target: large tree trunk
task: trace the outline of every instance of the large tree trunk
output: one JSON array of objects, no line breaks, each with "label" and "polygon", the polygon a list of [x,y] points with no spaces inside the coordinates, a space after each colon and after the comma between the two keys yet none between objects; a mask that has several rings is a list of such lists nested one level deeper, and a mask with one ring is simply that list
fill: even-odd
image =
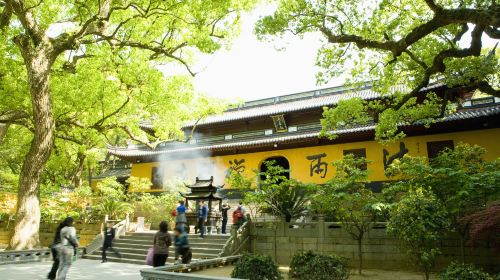
[{"label": "large tree trunk", "polygon": [[18,200],[14,232],[9,245],[9,249],[17,250],[34,248],[39,246],[39,242],[40,206],[39,201],[40,185],[40,175],[50,155],[53,145],[55,134],[55,126],[52,112],[52,108],[49,84],[49,75],[51,66],[51,62],[46,52],[39,51],[32,55],[30,60],[26,61],[32,104],[34,127],[34,134],[29,151],[24,160],[19,180]]}]

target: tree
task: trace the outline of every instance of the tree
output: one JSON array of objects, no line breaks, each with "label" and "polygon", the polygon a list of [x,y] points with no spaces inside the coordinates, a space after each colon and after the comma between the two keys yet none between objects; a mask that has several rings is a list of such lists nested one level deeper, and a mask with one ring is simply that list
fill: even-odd
[{"label": "tree", "polygon": [[284,218],[286,222],[290,222],[293,218],[298,218],[305,214],[312,194],[315,188],[315,185],[305,184],[293,179],[288,179],[286,175],[289,172],[272,160],[264,162],[267,168],[262,174],[258,171],[257,175],[260,179],[262,175],[264,179],[260,181],[256,190],[252,192],[245,192],[244,199],[245,203],[254,203],[260,205],[260,209],[271,213],[279,217]]},{"label": "tree", "polygon": [[460,237],[462,263],[465,259],[464,246],[468,238],[469,224],[460,222],[463,217],[485,208],[488,201],[498,199],[500,195],[500,160],[488,161],[484,160],[485,149],[476,145],[459,144],[452,150],[445,150],[433,159],[409,157],[405,157],[388,169],[388,175],[405,180],[393,184],[387,189],[387,193],[404,193],[416,186],[422,187],[433,193],[445,208],[452,223],[453,229]]},{"label": "tree", "polygon": [[[39,245],[38,232],[40,215],[39,196],[40,177],[51,154],[57,138],[81,144],[88,149],[73,133],[77,131],[87,139],[95,140],[95,134],[112,130],[124,133],[134,140],[154,147],[146,136],[141,134],[135,119],[120,114],[125,107],[150,113],[140,114],[136,117],[150,116],[158,129],[157,136],[162,139],[172,139],[178,129],[172,129],[179,123],[176,114],[184,105],[189,106],[190,102],[180,92],[192,90],[190,83],[172,78],[175,82],[165,81],[153,66],[174,62],[184,66],[189,74],[195,74],[191,67],[192,57],[197,53],[212,53],[229,41],[236,30],[240,12],[255,4],[250,0],[233,1],[229,0],[211,2],[191,0],[187,1],[162,1],[158,0],[142,1],[68,1],[5,0],[0,2],[0,38],[2,42],[0,52],[5,63],[1,68],[2,95],[2,103],[0,107],[0,123],[10,125],[16,124],[26,127],[33,135],[19,175],[17,215],[15,230],[10,243],[12,249],[32,248]],[[84,111],[68,112],[62,103],[75,105],[75,101],[93,109],[94,114]],[[82,95],[89,92],[94,93],[92,98]],[[141,106],[129,104],[131,100],[138,102]],[[151,92],[160,89],[161,94],[156,95]],[[76,89],[88,89],[82,93]],[[149,84],[151,78],[157,82]]]},{"label": "tree", "polygon": [[443,233],[449,228],[450,222],[446,210],[439,200],[430,192],[422,188],[416,188],[407,193],[390,211],[390,219],[387,228],[388,233],[397,237],[401,242],[402,247],[406,249],[406,252],[424,272],[426,280],[428,280],[432,268],[434,267],[436,258],[440,253],[437,242],[443,237]]},{"label": "tree", "polygon": [[470,237],[470,242],[473,243],[487,242],[493,246],[500,248],[500,235],[498,234],[500,231],[500,204],[495,204],[488,207],[487,208],[465,216],[460,219],[459,222],[462,226],[468,230],[468,234]]},{"label": "tree", "polygon": [[369,231],[372,223],[376,217],[379,200],[371,190],[366,187],[366,183],[368,183],[368,171],[362,167],[367,166],[368,162],[365,158],[356,158],[353,154],[349,154],[332,164],[336,167],[336,172],[335,177],[323,186],[319,187],[313,203],[318,212],[327,213],[334,213],[337,218],[341,221],[343,228],[358,243],[358,261],[359,259],[358,273],[362,275],[363,263],[363,256],[362,243],[364,238]]},{"label": "tree", "polygon": [[[483,39],[487,36],[494,39],[500,39],[499,3],[494,0],[477,1],[411,0],[395,1],[380,0],[374,1],[280,0],[277,9],[273,15],[261,18],[256,27],[257,34],[262,38],[280,35],[290,32],[299,36],[309,33],[319,33],[325,40],[318,52],[316,64],[323,69],[317,76],[319,84],[342,74],[353,78],[348,81],[354,88],[369,81],[384,96],[382,100],[366,102],[358,98],[338,104],[336,108],[326,109],[323,124],[325,135],[343,126],[369,122],[374,119],[378,123],[375,136],[380,140],[388,140],[404,135],[398,129],[398,125],[424,121],[427,125],[434,119],[446,115],[452,107],[447,103],[456,101],[477,90],[500,98],[499,65],[495,50],[487,51],[483,45]],[[436,79],[445,84],[437,96],[430,87]],[[470,30],[470,44],[466,47],[460,42]]]}]

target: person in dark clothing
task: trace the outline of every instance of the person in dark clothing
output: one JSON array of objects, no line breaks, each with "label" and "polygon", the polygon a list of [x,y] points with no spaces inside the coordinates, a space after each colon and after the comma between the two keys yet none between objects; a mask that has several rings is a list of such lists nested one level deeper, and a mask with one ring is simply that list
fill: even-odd
[{"label": "person in dark clothing", "polygon": [[204,238],[205,230],[205,223],[208,217],[208,206],[203,202],[205,201],[201,200],[199,205],[198,212],[198,228],[200,232],[200,237],[203,238]]},{"label": "person in dark clothing", "polygon": [[172,242],[170,234],[168,232],[168,224],[166,221],[162,221],[159,226],[160,230],[155,234],[154,241],[154,250],[153,263],[153,267],[164,266],[168,257],[169,248]]},{"label": "person in dark clothing", "polygon": [[231,208],[227,202],[225,202],[222,206],[222,234],[226,234],[226,231],[228,219],[228,210]]},{"label": "person in dark clothing", "polygon": [[54,280],[56,277],[57,271],[59,267],[59,260],[57,246],[61,241],[60,236],[61,229],[67,226],[70,226],[72,219],[73,218],[69,217],[59,224],[56,230],[56,231],[52,245],[50,247],[53,259],[53,264],[51,269],[47,277],[47,279],[49,279]]},{"label": "person in dark clothing", "polygon": [[189,264],[192,258],[192,253],[190,248],[187,234],[185,233],[183,228],[175,228],[174,232],[175,236],[174,240],[175,242],[175,263],[178,264],[179,262],[179,256],[180,256],[183,264]]},{"label": "person in dark clothing", "polygon": [[111,250],[118,258],[121,258],[121,254],[114,248],[113,248],[112,244],[115,237],[115,229],[114,229],[112,224],[108,223],[106,228],[104,232],[104,240],[102,248],[102,263],[103,263],[107,262],[107,258],[106,253],[107,250]]}]

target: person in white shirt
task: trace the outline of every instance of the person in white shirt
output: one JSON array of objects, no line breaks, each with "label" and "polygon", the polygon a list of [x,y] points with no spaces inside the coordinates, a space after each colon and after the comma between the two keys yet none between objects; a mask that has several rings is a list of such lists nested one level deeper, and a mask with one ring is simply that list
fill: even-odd
[{"label": "person in white shirt", "polygon": [[72,262],[73,255],[76,255],[76,250],[79,246],[78,241],[76,237],[76,230],[73,226],[73,218],[69,217],[65,220],[66,226],[61,229],[60,236],[61,241],[58,246],[59,252],[58,254],[60,263],[59,268],[57,274],[57,280],[65,280],[70,267]]}]

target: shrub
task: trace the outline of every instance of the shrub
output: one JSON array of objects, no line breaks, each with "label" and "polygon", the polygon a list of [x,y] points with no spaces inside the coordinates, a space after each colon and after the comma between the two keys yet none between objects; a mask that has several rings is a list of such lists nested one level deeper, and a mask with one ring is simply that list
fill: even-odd
[{"label": "shrub", "polygon": [[445,209],[441,203],[432,193],[421,188],[417,188],[416,190],[408,192],[390,211],[390,219],[387,228],[388,233],[398,238],[406,252],[425,274],[425,279],[429,279],[430,272],[434,266],[437,256],[441,253],[437,243],[442,238],[443,234],[449,227],[450,222]]},{"label": "shrub", "polygon": [[289,276],[292,278],[299,278],[299,276],[304,275],[304,271],[306,267],[316,255],[317,254],[310,250],[308,251],[303,252],[298,252],[293,255],[289,268]]},{"label": "shrub", "polygon": [[477,268],[470,264],[452,262],[439,276],[438,280],[494,280],[487,273]]},{"label": "shrub", "polygon": [[279,271],[277,265],[273,261],[270,256],[262,255],[245,254],[236,264],[230,276],[234,278],[239,278],[253,280],[279,280],[283,279]]},{"label": "shrub", "polygon": [[335,255],[325,255],[317,254],[311,251],[299,252],[293,256],[290,266],[289,277],[302,280],[341,280],[349,278],[349,271],[346,259]]}]

